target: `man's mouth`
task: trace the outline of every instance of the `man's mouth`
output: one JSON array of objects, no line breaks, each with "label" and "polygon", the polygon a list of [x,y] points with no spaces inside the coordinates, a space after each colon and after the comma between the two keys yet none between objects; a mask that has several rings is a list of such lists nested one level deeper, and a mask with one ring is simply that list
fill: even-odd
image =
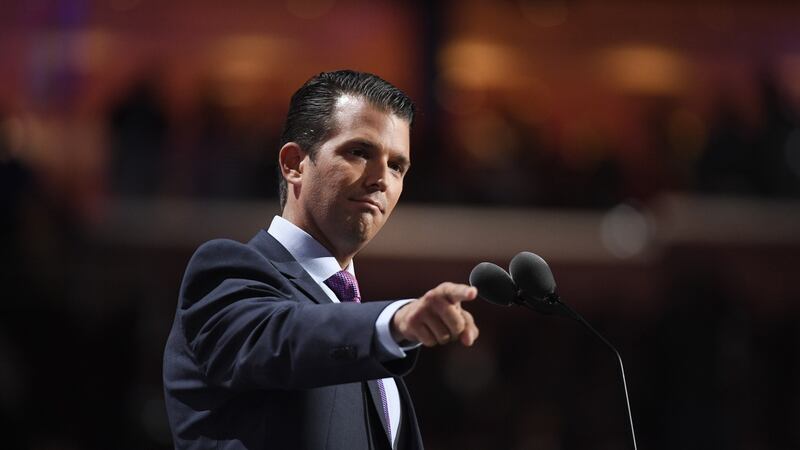
[{"label": "man's mouth", "polygon": [[352,201],[353,201],[361,203],[365,203],[373,206],[377,209],[382,213],[384,213],[385,209],[382,203],[374,199],[366,197],[362,197],[364,198],[360,198],[352,199]]}]

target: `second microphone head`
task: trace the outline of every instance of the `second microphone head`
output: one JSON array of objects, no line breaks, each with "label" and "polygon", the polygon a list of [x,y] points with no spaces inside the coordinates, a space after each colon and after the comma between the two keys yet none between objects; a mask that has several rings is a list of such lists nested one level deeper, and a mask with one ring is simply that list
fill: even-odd
[{"label": "second microphone head", "polygon": [[554,293],[556,288],[556,284],[550,268],[544,259],[533,253],[529,252],[520,252],[511,260],[509,268],[510,274],[513,281],[519,288],[523,292],[536,298],[542,299]]}]

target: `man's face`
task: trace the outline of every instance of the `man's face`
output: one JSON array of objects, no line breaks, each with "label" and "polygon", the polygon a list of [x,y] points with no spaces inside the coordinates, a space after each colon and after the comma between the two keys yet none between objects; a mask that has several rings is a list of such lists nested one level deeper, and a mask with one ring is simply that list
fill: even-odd
[{"label": "man's face", "polygon": [[337,257],[351,256],[372,239],[386,221],[393,210],[402,192],[404,176],[410,165],[409,124],[404,119],[376,108],[360,97],[344,95],[338,99],[332,114],[333,129],[327,139],[320,144],[313,160],[306,156],[302,163],[302,178],[298,200],[298,204],[305,223],[301,225]]}]

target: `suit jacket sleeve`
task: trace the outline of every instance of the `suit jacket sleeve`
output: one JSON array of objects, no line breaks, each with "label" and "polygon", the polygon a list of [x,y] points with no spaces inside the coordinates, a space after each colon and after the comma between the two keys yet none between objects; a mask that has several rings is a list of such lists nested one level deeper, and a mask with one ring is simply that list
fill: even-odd
[{"label": "suit jacket sleeve", "polygon": [[201,246],[190,261],[181,288],[178,310],[178,323],[191,356],[209,384],[236,389],[258,388],[279,389],[298,389],[345,383],[404,374],[411,370],[416,359],[416,352],[411,352],[408,357],[386,363],[379,362],[373,342],[375,321],[380,313],[390,302],[373,302],[361,304],[330,303],[328,299],[318,304],[277,270],[264,255],[247,245],[227,240],[215,240]]}]

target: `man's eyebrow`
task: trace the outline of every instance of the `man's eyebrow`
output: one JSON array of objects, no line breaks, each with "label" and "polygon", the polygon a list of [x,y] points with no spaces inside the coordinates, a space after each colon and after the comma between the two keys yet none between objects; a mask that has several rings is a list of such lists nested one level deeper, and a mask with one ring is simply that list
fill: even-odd
[{"label": "man's eyebrow", "polygon": [[357,145],[371,149],[378,148],[377,144],[370,140],[365,138],[353,138],[353,139],[346,141],[344,145],[347,146]]}]

